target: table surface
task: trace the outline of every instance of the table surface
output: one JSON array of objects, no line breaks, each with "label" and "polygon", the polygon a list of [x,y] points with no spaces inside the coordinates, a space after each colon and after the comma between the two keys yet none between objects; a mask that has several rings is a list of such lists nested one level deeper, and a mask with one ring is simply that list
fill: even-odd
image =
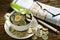
[{"label": "table surface", "polygon": [[[11,9],[9,4],[10,4],[12,0],[3,0],[5,1],[0,0],[0,40],[18,40],[16,39],[15,39],[6,34],[5,29],[4,31],[4,26],[5,20],[4,16],[7,12],[11,12],[13,10]],[[48,40],[60,40],[60,33],[58,34],[53,31],[49,29],[49,36],[48,34],[49,38]],[[58,1],[54,1],[50,2],[52,1],[45,2],[38,0],[39,1],[44,3],[50,5],[57,7],[59,7],[60,9],[60,2]],[[47,23],[54,27],[60,31],[60,27],[57,26],[50,23],[46,22]],[[26,39],[23,40],[33,40],[30,38]],[[39,40],[43,40],[40,38],[36,39]],[[54,3],[55,3],[55,4],[54,5]],[[57,5],[59,6],[56,6]]]}]

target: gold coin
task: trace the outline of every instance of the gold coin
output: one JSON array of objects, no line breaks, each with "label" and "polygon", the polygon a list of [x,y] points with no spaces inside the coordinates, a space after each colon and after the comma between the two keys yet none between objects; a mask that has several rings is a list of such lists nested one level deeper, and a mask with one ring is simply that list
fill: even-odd
[{"label": "gold coin", "polygon": [[15,17],[15,21],[17,21],[21,20],[21,16],[20,15],[16,15]]}]

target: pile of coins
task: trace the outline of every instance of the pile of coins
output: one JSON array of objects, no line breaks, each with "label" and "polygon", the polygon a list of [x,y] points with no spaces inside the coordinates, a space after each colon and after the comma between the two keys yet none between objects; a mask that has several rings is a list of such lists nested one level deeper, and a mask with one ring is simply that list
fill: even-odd
[{"label": "pile of coins", "polygon": [[18,31],[13,28],[12,29],[12,25],[9,29],[10,32],[17,37],[21,37],[19,38],[24,37],[25,37],[29,35],[30,34],[32,34],[32,30],[30,28],[24,31]]},{"label": "pile of coins", "polygon": [[44,40],[48,40],[48,35],[49,31],[48,33],[48,28],[44,28],[43,26],[39,25],[38,24],[38,28],[37,31],[31,31],[36,34],[32,36],[32,39],[35,40],[38,38],[36,37],[40,37]]},{"label": "pile of coins", "polygon": [[44,28],[43,26],[39,25],[38,26],[37,31],[30,28],[28,30],[21,32],[16,30],[12,28],[12,25],[9,29],[9,31],[13,33],[12,34],[18,37],[24,37],[29,34],[33,33],[34,35],[32,37],[33,40],[35,40],[39,37],[40,37],[44,40],[48,40],[48,36],[49,32],[48,33],[48,28]]}]

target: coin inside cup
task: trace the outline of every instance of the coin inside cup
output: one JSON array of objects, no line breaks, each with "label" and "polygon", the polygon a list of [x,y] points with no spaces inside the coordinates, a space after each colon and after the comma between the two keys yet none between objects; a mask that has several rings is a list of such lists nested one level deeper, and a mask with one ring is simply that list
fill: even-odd
[{"label": "coin inside cup", "polygon": [[29,19],[32,20],[32,15],[30,14],[21,14],[16,12],[14,13],[10,16],[10,20],[12,24],[19,26],[23,26],[28,24],[32,21],[27,20]]}]

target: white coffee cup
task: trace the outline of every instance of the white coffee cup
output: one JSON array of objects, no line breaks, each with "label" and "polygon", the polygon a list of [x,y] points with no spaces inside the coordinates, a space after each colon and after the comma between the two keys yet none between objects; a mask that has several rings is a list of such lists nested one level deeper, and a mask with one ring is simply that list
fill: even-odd
[{"label": "white coffee cup", "polygon": [[8,21],[7,24],[8,26],[12,26],[15,30],[20,31],[24,31],[28,29],[29,28],[35,28],[33,29],[37,28],[38,23],[37,22],[35,18],[34,18],[32,14],[30,15],[32,15],[32,19],[30,23],[26,25],[20,26],[15,25],[11,23],[10,18],[10,17],[15,11],[10,12],[12,13],[6,13],[5,16],[6,21]]}]

